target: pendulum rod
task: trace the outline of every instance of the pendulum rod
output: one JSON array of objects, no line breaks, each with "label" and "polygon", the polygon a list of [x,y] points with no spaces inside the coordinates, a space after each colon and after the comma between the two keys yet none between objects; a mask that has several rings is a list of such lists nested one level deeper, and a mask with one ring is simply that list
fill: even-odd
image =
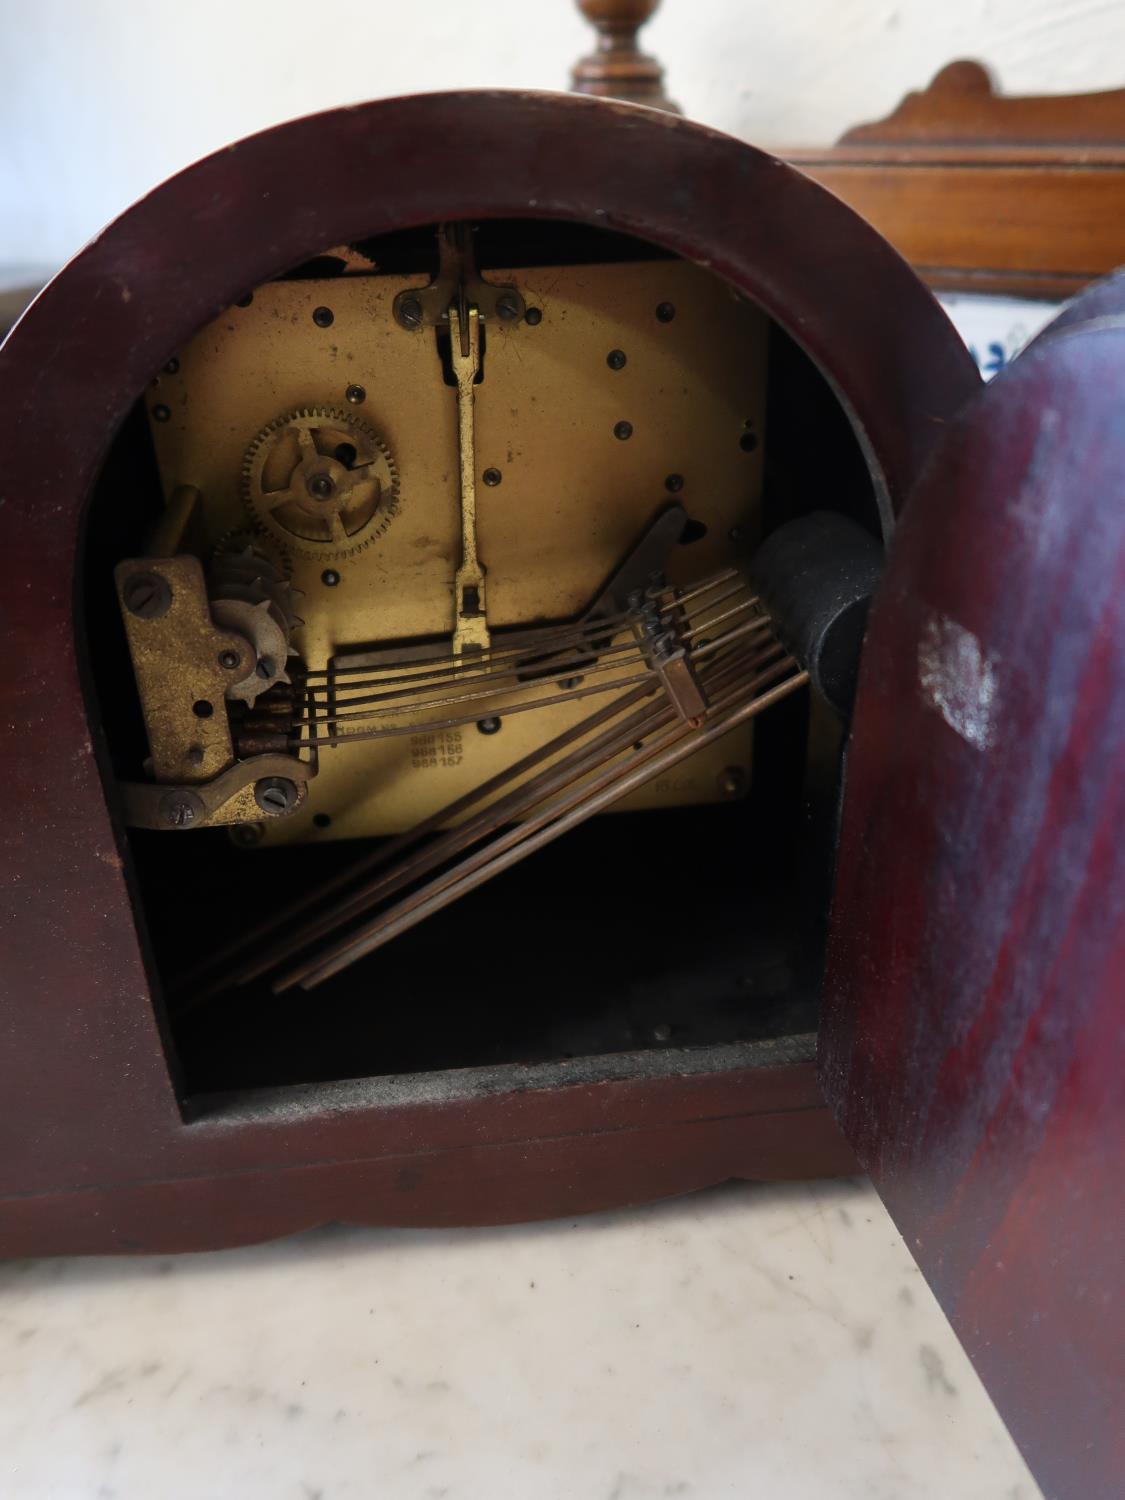
[{"label": "pendulum rod", "polygon": [[488,649],[491,642],[486,617],[485,574],[479,559],[477,545],[476,478],[474,388],[481,369],[481,333],[479,309],[466,303],[463,283],[449,310],[451,360],[457,387],[461,520],[461,563],[455,577],[455,619],[453,637],[453,652],[459,656]]}]

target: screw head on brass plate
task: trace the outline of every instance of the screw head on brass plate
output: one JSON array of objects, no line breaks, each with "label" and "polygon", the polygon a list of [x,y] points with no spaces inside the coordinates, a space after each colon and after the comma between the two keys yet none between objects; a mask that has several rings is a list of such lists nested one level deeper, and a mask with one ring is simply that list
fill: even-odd
[{"label": "screw head on brass plate", "polygon": [[168,826],[174,828],[188,828],[198,822],[204,815],[204,807],[200,797],[185,788],[167,792],[161,799],[159,805],[159,813],[162,821]]},{"label": "screw head on brass plate", "polygon": [[155,620],[167,613],[172,601],[172,591],[166,580],[160,574],[144,572],[131,575],[125,582],[122,592],[123,601],[130,613],[143,620]]},{"label": "screw head on brass plate", "polygon": [[262,811],[274,816],[281,816],[292,810],[298,799],[298,790],[295,782],[287,778],[277,777],[268,777],[256,782],[254,793],[256,803]]}]

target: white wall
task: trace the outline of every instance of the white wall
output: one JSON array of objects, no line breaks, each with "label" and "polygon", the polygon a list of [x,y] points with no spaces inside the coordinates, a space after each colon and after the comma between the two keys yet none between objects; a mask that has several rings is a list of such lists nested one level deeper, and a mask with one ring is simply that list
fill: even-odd
[{"label": "white wall", "polygon": [[[0,263],[57,264],[144,191],[186,163],[251,131],[296,115],[369,97],[464,86],[565,87],[571,61],[588,46],[589,31],[568,0],[215,0],[0,0]],[[647,45],[667,62],[671,90],[691,116],[763,145],[831,142],[850,123],[879,116],[953,57],[972,55],[992,63],[1009,91],[1069,91],[1125,84],[1125,2],[1115,0],[832,0],[669,0],[645,33]]]}]

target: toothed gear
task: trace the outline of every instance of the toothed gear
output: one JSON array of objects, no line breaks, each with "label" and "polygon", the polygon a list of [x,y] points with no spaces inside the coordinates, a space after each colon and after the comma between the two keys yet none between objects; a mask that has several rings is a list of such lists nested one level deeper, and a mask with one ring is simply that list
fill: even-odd
[{"label": "toothed gear", "polygon": [[398,511],[398,474],[390,451],[372,427],[351,411],[314,407],[291,412],[276,419],[256,436],[245,457],[242,476],[242,496],[252,516],[269,536],[302,556],[336,560],[358,552],[382,535]]},{"label": "toothed gear", "polygon": [[248,548],[264,556],[281,573],[287,575],[292,572],[292,557],[279,539],[268,534],[262,525],[249,516],[245,524],[228,530],[222,534],[214,544],[211,554],[213,561],[223,557],[245,553]]},{"label": "toothed gear", "polygon": [[296,654],[290,640],[293,629],[304,623],[296,612],[301,593],[293,588],[285,571],[257,545],[248,543],[240,550],[216,550],[209,568],[208,589],[211,613],[216,625],[241,635],[251,648],[243,677],[227,686],[226,696],[250,704],[279,682],[290,682],[286,669],[288,658]]}]

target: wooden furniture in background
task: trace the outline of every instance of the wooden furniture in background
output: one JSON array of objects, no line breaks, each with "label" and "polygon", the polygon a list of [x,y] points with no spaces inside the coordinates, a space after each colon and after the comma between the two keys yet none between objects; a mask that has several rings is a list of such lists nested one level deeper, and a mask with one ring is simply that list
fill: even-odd
[{"label": "wooden furniture in background", "polygon": [[578,61],[572,72],[572,88],[576,92],[636,103],[679,114],[680,108],[665,94],[663,69],[656,59],[640,51],[637,38],[640,28],[659,8],[660,0],[576,0],[579,9],[598,31],[597,50]]},{"label": "wooden furniture in background", "polygon": [[959,60],[942,69],[925,91],[909,94],[885,120],[852,128],[832,149],[787,151],[785,158],[849,203],[893,242],[934,289],[1062,299],[1125,262],[1125,89],[1086,95],[1007,98],[996,93],[988,72],[978,63]]},{"label": "wooden furniture in background", "polygon": [[1121,147],[1125,113],[1125,89],[1078,95],[1008,96],[997,93],[989,70],[976,61],[958,60],[942,68],[925,90],[909,92],[886,119],[853,127],[840,139],[840,146],[877,145],[982,146]]},{"label": "wooden furniture in background", "polygon": [[[1078,95],[1008,97],[997,93],[988,70],[978,62],[960,59],[941,69],[926,89],[909,93],[885,119],[853,127],[832,147],[782,150],[779,155],[854,207],[898,248],[933,289],[1062,301],[1125,262],[1125,89]],[[578,0],[579,8],[600,28],[600,51],[578,63],[573,74],[574,90],[668,109],[660,63],[636,50],[636,30],[658,8],[654,0]]]}]

